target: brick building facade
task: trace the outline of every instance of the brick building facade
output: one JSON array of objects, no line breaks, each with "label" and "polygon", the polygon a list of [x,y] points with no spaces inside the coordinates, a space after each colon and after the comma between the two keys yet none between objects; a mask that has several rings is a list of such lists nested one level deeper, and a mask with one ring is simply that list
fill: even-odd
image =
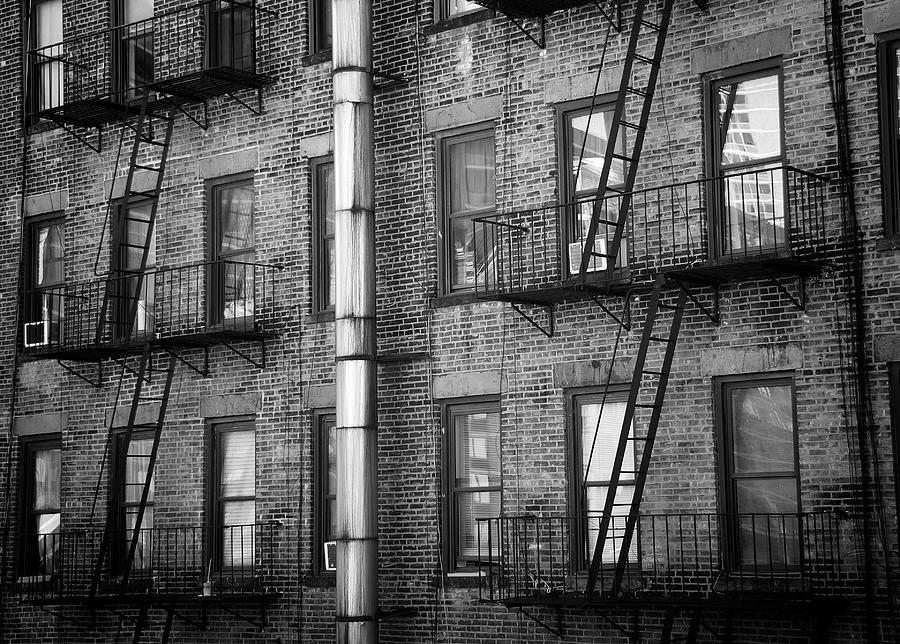
[{"label": "brick building facade", "polygon": [[[619,2],[374,2],[378,336],[380,631],[383,642],[896,641],[897,497],[892,405],[900,390],[900,330],[896,302],[900,217],[900,2],[661,1]],[[2,437],[4,496],[1,640],[12,642],[198,641],[321,642],[335,639],[332,561],[334,383],[332,98],[328,1],[211,2],[34,0],[0,14],[8,44],[0,49],[3,225],[0,372],[7,422]],[[641,503],[631,538],[625,518],[636,496]],[[619,125],[614,157],[607,149],[613,121]],[[603,526],[609,491],[619,504]]]}]

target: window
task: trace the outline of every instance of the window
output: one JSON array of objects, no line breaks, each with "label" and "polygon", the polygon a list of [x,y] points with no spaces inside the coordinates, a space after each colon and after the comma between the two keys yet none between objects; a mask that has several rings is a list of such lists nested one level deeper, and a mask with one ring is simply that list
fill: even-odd
[{"label": "window", "polygon": [[209,3],[211,35],[208,42],[210,67],[224,67],[247,72],[253,72],[255,65],[254,13],[251,6],[238,0],[217,0]]},{"label": "window", "polygon": [[314,418],[316,437],[316,476],[315,499],[316,533],[314,561],[316,570],[321,571],[328,570],[325,552],[326,543],[335,541],[336,480],[335,413],[319,413]]},{"label": "window", "polygon": [[716,381],[719,405],[721,492],[727,519],[724,527],[726,559],[733,568],[747,571],[766,570],[783,570],[799,565],[800,549],[799,522],[799,480],[793,382],[791,377],[760,376],[753,378],[723,378]]},{"label": "window", "polygon": [[710,222],[717,256],[723,258],[733,258],[773,251],[786,247],[783,158],[782,94],[780,69],[768,68],[710,81],[708,85],[708,113],[713,116],[707,129],[708,141],[707,153],[709,177],[727,177],[713,184],[714,219]]},{"label": "window", "polygon": [[332,0],[310,0],[309,9],[310,13],[309,24],[310,54],[314,54],[329,51],[332,47]]},{"label": "window", "polygon": [[21,575],[53,575],[57,570],[60,547],[60,519],[61,438],[57,435],[23,441],[22,456],[22,543],[20,567]]},{"label": "window", "polygon": [[[893,463],[894,483],[895,502],[900,503],[900,363],[890,363],[888,367],[890,391],[891,426]],[[897,519],[900,528],[900,513],[898,513]]]},{"label": "window", "polygon": [[446,19],[461,14],[483,9],[483,6],[470,0],[437,0],[439,19]]},{"label": "window", "polygon": [[[579,517],[576,536],[578,550],[584,558],[581,565],[587,566],[593,557],[599,533],[600,522],[604,510],[615,458],[626,410],[628,390],[609,391],[605,397],[602,392],[573,396],[574,423],[572,441],[574,470],[571,485],[575,517]],[[604,544],[601,563],[612,564],[617,563],[625,528],[625,519],[613,518],[610,524],[610,536]],[[615,502],[619,504],[630,504],[634,491],[634,475],[623,472],[620,477]],[[623,470],[635,470],[634,442],[628,442],[623,463]],[[617,505],[613,511],[614,517],[627,517],[628,506]],[[637,538],[633,538],[628,559],[636,559]]]},{"label": "window", "polygon": [[[156,264],[156,228],[151,226],[152,201],[129,201],[127,215],[121,203],[117,206],[118,220],[118,251],[113,257],[114,288],[119,296],[115,301],[117,308],[113,330],[115,337],[120,338],[145,335],[153,332],[155,328],[155,294],[156,280],[153,271]],[[146,263],[141,271],[146,251]]]},{"label": "window", "polygon": [[114,0],[114,15],[116,27],[114,29],[114,43],[116,50],[116,72],[117,90],[121,99],[130,100],[142,94],[154,79],[154,35],[153,30],[154,0]]},{"label": "window", "polygon": [[454,569],[463,568],[488,555],[488,540],[486,527],[479,533],[477,518],[497,518],[500,514],[501,494],[501,448],[499,404],[494,400],[450,405],[445,408],[446,434],[445,468],[447,482],[445,540],[448,566]]},{"label": "window", "polygon": [[334,220],[334,167],[331,158],[311,161],[314,222],[315,284],[314,302],[317,311],[330,310],[334,308],[335,269]]},{"label": "window", "polygon": [[255,241],[253,203],[254,189],[252,175],[213,182],[209,189],[209,201],[211,205],[211,245],[210,292],[208,316],[210,324],[252,328],[255,305]]},{"label": "window", "polygon": [[212,433],[212,521],[211,566],[217,570],[236,568],[252,568],[254,561],[255,514],[255,434],[252,420],[215,424]]},{"label": "window", "polygon": [[[115,522],[117,538],[113,542],[114,557],[119,566],[124,568],[134,534],[137,518],[150,464],[153,445],[153,432],[134,432],[126,449],[126,431],[121,431],[115,435],[115,456],[113,462],[113,475],[112,506],[116,513]],[[142,518],[134,556],[131,567],[131,571],[149,570],[152,564],[152,540],[154,521],[154,486],[155,476],[151,475],[149,483],[147,501]]]},{"label": "window", "polygon": [[[602,171],[615,104],[607,100],[586,99],[562,105],[559,110],[561,203],[574,204],[564,210],[562,225],[568,259],[569,275],[575,275],[579,271],[583,246],[592,217],[594,201]],[[606,254],[611,247],[616,226],[600,224],[596,233],[594,251],[599,254]],[[620,160],[613,160],[607,180],[608,186],[621,188],[625,181],[625,163]],[[618,202],[608,191],[601,216],[601,220],[614,221],[618,218]],[[627,236],[623,235],[620,251],[617,255],[616,266],[621,267],[628,264]],[[588,265],[588,271],[607,270],[606,257],[595,257]],[[625,132],[620,128],[616,144],[617,153],[625,154]]]},{"label": "window", "polygon": [[64,313],[65,267],[65,235],[64,218],[57,213],[48,217],[30,221],[27,225],[27,255],[26,274],[27,288],[24,315],[24,343],[26,347],[42,346],[61,343]]},{"label": "window", "polygon": [[33,4],[32,15],[31,48],[35,50],[31,57],[31,111],[39,112],[61,106],[64,101],[64,74],[62,56],[63,27],[62,10],[62,0],[39,0]]},{"label": "window", "polygon": [[494,261],[493,254],[486,241],[487,235],[483,225],[474,228],[472,219],[493,213],[495,206],[495,154],[493,129],[478,129],[441,137],[439,141],[440,157],[440,202],[443,215],[444,237],[444,291],[458,291],[472,289],[476,283],[483,284],[495,273],[490,269]]},{"label": "window", "polygon": [[893,235],[900,234],[900,32],[894,32],[878,40],[880,104],[882,177],[886,233]]}]

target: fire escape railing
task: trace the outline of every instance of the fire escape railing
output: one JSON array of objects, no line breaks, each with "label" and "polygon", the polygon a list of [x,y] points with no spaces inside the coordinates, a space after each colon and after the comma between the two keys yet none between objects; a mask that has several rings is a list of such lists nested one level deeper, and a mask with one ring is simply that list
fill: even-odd
[{"label": "fire escape railing", "polygon": [[107,28],[28,51],[27,58],[33,80],[31,102],[28,109],[30,116],[46,115],[65,105],[100,99],[121,102],[129,101],[136,92],[154,84],[211,70],[221,70],[259,77],[274,77],[275,60],[271,54],[277,44],[275,32],[277,13],[257,6],[256,0],[204,0],[189,6],[162,12],[150,18],[129,24]]},{"label": "fire escape railing", "polygon": [[[136,554],[125,588],[121,582],[121,568],[132,533],[124,529],[113,533],[109,553],[103,562],[101,582],[96,598],[104,599],[110,596],[151,598],[158,595],[192,597],[203,595],[222,598],[255,596],[276,593],[278,574],[276,568],[279,525],[276,521],[245,525],[215,526],[161,527],[141,530]],[[64,531],[38,535],[25,535],[25,542],[33,546],[24,553],[27,567],[18,574],[17,589],[24,601],[43,603],[84,601],[91,597],[91,586],[103,533],[102,529]]]},{"label": "fire escape railing", "polygon": [[137,279],[136,275],[128,274],[84,282],[32,290],[25,293],[23,336],[25,354],[38,354],[95,349],[151,340],[173,340],[225,333],[236,336],[243,334],[273,334],[278,332],[283,321],[283,304],[279,299],[281,266],[255,263],[220,260],[172,268],[158,268],[145,271],[136,315],[129,328],[107,330],[98,347],[96,334],[106,292],[126,292],[130,281]]},{"label": "fire escape railing", "polygon": [[[611,601],[642,596],[676,599],[731,598],[811,598],[844,596],[848,587],[848,575],[843,569],[840,539],[841,517],[834,512],[793,514],[741,514],[701,513],[640,515],[630,549],[628,564],[618,596],[611,596],[610,588],[625,526],[625,516],[613,516],[609,542],[604,553],[594,599]],[[481,576],[480,595],[481,601],[505,602],[570,597],[584,601],[588,567],[600,521],[600,515],[585,516],[545,517],[525,516],[478,519],[478,565]]]},{"label": "fire escape railing", "polygon": [[[703,265],[725,265],[776,257],[817,262],[823,260],[826,249],[826,217],[829,187],[826,178],[787,165],[606,196],[600,203],[601,220],[615,222],[619,206],[626,197],[631,201],[629,217],[615,271],[606,271],[605,259],[596,258],[590,266],[589,282],[624,278],[649,283],[657,273]],[[595,199],[480,217],[473,220],[473,236],[483,258],[476,272],[476,291],[479,296],[490,298],[554,288],[576,276],[581,259],[582,227],[576,224],[579,212],[590,214]],[[595,246],[600,253],[611,244],[615,227],[609,226],[605,233],[598,231]]]}]

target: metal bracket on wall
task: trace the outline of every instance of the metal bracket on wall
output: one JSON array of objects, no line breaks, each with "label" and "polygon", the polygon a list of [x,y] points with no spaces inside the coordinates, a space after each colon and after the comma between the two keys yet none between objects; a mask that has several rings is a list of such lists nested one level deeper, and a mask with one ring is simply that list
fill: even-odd
[{"label": "metal bracket on wall", "polygon": [[254,366],[259,369],[266,369],[266,351],[265,340],[259,341],[261,353],[261,360],[257,361],[252,358],[246,353],[238,349],[234,346],[224,341],[221,342],[222,345]]},{"label": "metal bracket on wall", "polygon": [[372,74],[374,78],[385,80],[389,82],[374,85],[373,89],[378,90],[386,90],[405,86],[409,84],[409,80],[405,77],[401,75],[373,70]]},{"label": "metal bracket on wall", "polygon": [[208,377],[209,373],[209,347],[202,347],[203,353],[203,360],[202,367],[194,364],[178,353],[174,348],[166,346],[162,346],[163,351],[175,358],[175,359],[198,374],[202,377]]},{"label": "metal bracket on wall", "polygon": [[202,101],[203,109],[203,114],[202,121],[187,110],[176,100],[171,96],[158,91],[163,98],[165,100],[176,110],[193,122],[204,131],[208,129],[209,125],[208,104],[206,100]]},{"label": "metal bracket on wall", "polygon": [[540,22],[539,35],[537,38],[524,26],[524,21],[508,14],[507,15],[508,18],[513,25],[540,49],[546,49],[546,19],[543,15],[536,18],[534,18]]},{"label": "metal bracket on wall", "polygon": [[806,299],[805,278],[801,276],[797,276],[797,296],[793,295],[776,275],[766,270],[765,273],[768,280],[773,285],[793,304],[801,311],[806,311]]},{"label": "metal bracket on wall", "polygon": [[524,608],[520,606],[519,611],[537,624],[556,637],[564,637],[564,631],[562,619],[562,610],[558,607],[556,608],[557,626],[556,628],[552,627],[544,621]]},{"label": "metal bracket on wall", "polygon": [[103,371],[102,362],[98,360],[96,363],[97,374],[96,379],[92,379],[88,376],[81,373],[74,367],[66,364],[61,360],[57,360],[57,363],[67,371],[87,383],[98,389],[102,388],[103,384]]},{"label": "metal bracket on wall", "polygon": [[696,294],[692,291],[688,282],[678,280],[674,280],[679,288],[684,291],[690,301],[696,305],[702,314],[704,314],[712,323],[717,325],[720,323],[719,294],[719,286],[716,284],[711,285],[713,302],[711,308],[704,304],[697,298]]},{"label": "metal bracket on wall", "polygon": [[52,122],[61,127],[69,134],[96,153],[102,153],[102,127],[98,126],[95,128],[97,133],[97,143],[93,144],[87,137],[81,134],[74,129],[70,127],[67,123],[60,119],[45,117]]},{"label": "metal bracket on wall", "polygon": [[533,317],[524,311],[515,303],[511,303],[512,308],[527,321],[547,337],[552,338],[555,332],[555,325],[554,321],[555,313],[555,308],[553,304],[537,304],[533,305],[543,308],[547,311],[548,322],[546,326],[542,325]]},{"label": "metal bracket on wall", "polygon": [[612,0],[612,10],[606,10],[600,0],[594,0],[593,3],[598,10],[609,23],[616,32],[622,32],[621,0]]},{"label": "metal bracket on wall", "polygon": [[634,291],[630,291],[623,296],[622,311],[618,316],[596,296],[591,297],[592,301],[608,316],[621,327],[624,331],[630,331],[631,327],[631,314],[630,301]]}]

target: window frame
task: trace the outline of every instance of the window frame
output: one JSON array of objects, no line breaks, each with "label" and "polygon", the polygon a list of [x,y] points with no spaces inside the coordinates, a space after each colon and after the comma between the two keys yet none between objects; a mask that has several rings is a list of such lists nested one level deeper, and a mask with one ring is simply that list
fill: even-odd
[{"label": "window frame", "polygon": [[[443,506],[442,519],[443,537],[442,541],[445,572],[467,572],[477,569],[477,565],[473,562],[460,563],[459,545],[457,541],[459,522],[456,499],[459,493],[470,494],[481,492],[498,492],[500,496],[499,502],[502,513],[504,492],[504,481],[502,449],[502,418],[500,397],[496,396],[480,396],[450,400],[441,403],[441,415],[444,431],[442,467],[443,481]],[[454,421],[457,417],[483,412],[496,413],[498,417],[498,438],[500,449],[499,459],[500,477],[499,484],[495,486],[477,487],[459,487],[455,486],[456,458],[456,443],[454,429]]]},{"label": "window frame", "polygon": [[[569,153],[573,146],[570,125],[572,119],[582,113],[594,115],[605,112],[609,113],[611,118],[615,109],[616,93],[611,93],[593,97],[589,97],[565,102],[556,105],[556,133],[560,204],[572,204],[596,194],[596,189],[578,194],[572,176]],[[564,278],[571,278],[579,276],[570,270],[572,260],[569,256],[569,244],[578,242],[575,238],[578,225],[578,214],[571,205],[563,209],[560,225],[560,238],[564,251],[565,260],[561,268]],[[625,252],[618,254],[613,274],[627,270],[629,252],[628,247],[632,218],[628,217],[626,221],[626,229],[621,242]],[[626,147],[626,129],[620,126],[616,141],[616,146],[623,155]],[[605,274],[607,268],[594,271],[589,269],[588,273]],[[600,236],[599,226],[596,234]]]},{"label": "window frame", "polygon": [[[137,276],[130,273],[134,269],[127,268],[127,259],[128,247],[121,244],[127,238],[127,216],[131,211],[146,207],[150,208],[147,221],[152,223],[151,241],[154,255],[158,257],[158,240],[153,201],[149,198],[129,199],[129,211],[124,210],[125,201],[123,196],[113,201],[115,233],[114,242],[110,246],[110,277],[115,280],[113,287],[119,296],[131,277]],[[135,310],[135,316],[127,329],[122,328],[121,323],[112,327],[112,336],[116,339],[138,338],[153,335],[156,327],[156,294],[155,290],[157,283],[155,272],[157,265],[156,260],[151,264],[148,254],[148,263],[143,272],[141,291],[143,298],[138,300],[144,302],[144,309],[147,313],[142,323],[152,322],[153,328],[137,329],[141,308],[140,303]],[[117,298],[110,306],[119,307],[116,314],[121,320],[125,317],[123,313],[128,301]]]},{"label": "window frame", "polygon": [[[222,520],[222,502],[248,501],[252,500],[254,504],[254,517],[253,526],[258,524],[257,512],[258,462],[256,419],[252,416],[241,416],[210,420],[207,425],[207,459],[208,467],[206,503],[207,535],[204,541],[204,560],[214,574],[230,571],[251,569],[255,567],[256,545],[254,544],[253,560],[247,566],[226,566],[223,561],[223,540],[224,534]],[[223,463],[224,453],[220,446],[222,433],[252,432],[254,437],[254,495],[250,496],[223,497],[219,494],[221,485],[221,476],[224,470]],[[255,539],[256,531],[255,526],[253,533]]]},{"label": "window frame", "polygon": [[335,575],[335,571],[325,569],[324,544],[332,539],[328,538],[328,516],[327,503],[330,498],[336,498],[336,493],[332,495],[328,493],[328,431],[336,431],[336,412],[332,409],[315,410],[312,419],[313,423],[314,477],[314,544],[312,562],[314,573],[321,574]]},{"label": "window frame", "polygon": [[882,196],[884,215],[884,228],[886,236],[900,236],[900,113],[900,82],[898,82],[898,55],[900,55],[900,29],[877,35],[876,40],[879,98],[879,128],[882,186]]},{"label": "window frame", "polygon": [[[206,278],[206,313],[208,325],[213,326],[238,323],[240,327],[244,328],[240,318],[236,317],[229,319],[225,317],[226,274],[224,262],[228,262],[230,258],[252,252],[253,258],[252,264],[256,262],[257,241],[256,200],[255,171],[247,171],[231,175],[206,180],[206,208],[208,268]],[[220,191],[248,186],[251,190],[250,228],[253,238],[252,246],[229,252],[223,255],[220,250],[223,233],[221,213],[218,207],[218,196]],[[253,301],[255,310],[256,298],[255,291],[249,294]],[[217,265],[223,261],[221,269]],[[255,270],[251,270],[251,275],[255,275]],[[255,281],[251,286],[255,289]]]},{"label": "window frame", "polygon": [[[256,68],[256,12],[254,7],[249,4],[243,4],[237,1],[229,3],[230,9],[222,7],[220,3],[213,2],[206,6],[206,12],[209,28],[209,32],[206,44],[206,58],[205,63],[207,67],[222,67],[248,73],[254,73]],[[238,32],[235,28],[237,22],[233,17],[245,14],[249,16],[249,32]],[[246,55],[236,55],[234,46],[238,39],[242,43],[241,52],[245,53],[243,45],[248,45]],[[226,30],[224,16],[231,13],[230,29]],[[231,51],[230,59],[225,58],[225,51]],[[236,61],[247,61],[239,66]],[[230,46],[223,44],[230,39]],[[237,35],[243,38],[237,39]]]},{"label": "window frame", "polygon": [[[583,458],[581,404],[599,402],[605,398],[605,402],[627,402],[630,390],[630,385],[623,383],[599,387],[581,388],[565,392],[568,406],[568,449],[569,463],[567,468],[569,484],[568,495],[570,516],[574,517],[575,530],[570,536],[570,553],[585,553],[585,561],[571,557],[572,570],[585,570],[591,562],[586,550],[588,529],[587,518],[583,480]],[[610,479],[592,482],[591,487],[609,487]],[[637,485],[633,477],[619,480],[620,484]],[[615,563],[601,562],[601,567],[615,567]],[[632,419],[632,432],[635,423]],[[637,460],[632,466],[637,467]],[[633,540],[632,548],[636,547]]]},{"label": "window frame", "polygon": [[[900,507],[900,362],[892,362],[888,364],[889,394],[890,398],[889,403],[890,414],[894,483],[895,507]],[[897,524],[898,533],[900,533],[900,512],[896,512],[895,517]]]},{"label": "window frame", "polygon": [[[796,379],[793,372],[768,372],[713,377],[713,414],[717,442],[717,488],[720,511],[720,550],[723,563],[729,571],[750,573],[757,571],[767,571],[771,569],[757,565],[749,570],[744,568],[740,559],[740,528],[737,521],[737,502],[734,481],[755,478],[794,478],[796,487],[798,530],[803,530],[799,518],[802,513],[801,477],[796,389]],[[790,386],[792,411],[794,471],[790,476],[787,471],[775,470],[760,472],[752,472],[747,475],[735,477],[732,471],[733,441],[733,430],[729,420],[731,409],[729,393],[736,389],[750,389],[763,386]],[[786,565],[775,569],[780,572],[796,567]],[[799,538],[802,553],[802,534]]]},{"label": "window frame", "polygon": [[[28,56],[28,65],[29,83],[26,100],[27,111],[33,113],[60,106],[65,103],[65,75],[61,61],[47,61],[40,63],[32,56]],[[47,106],[43,106],[42,75],[39,70],[46,65],[58,65],[58,84],[51,83],[51,90],[57,95],[58,101],[52,99]],[[29,28],[28,38],[33,45],[28,50],[38,50],[37,41],[39,32],[38,5],[54,0],[33,0],[30,4],[31,18],[28,22]],[[65,2],[60,0],[60,31],[65,39]],[[27,126],[34,125],[34,119],[26,122]],[[57,78],[56,74],[51,71],[51,78]],[[52,43],[43,47],[54,45],[58,43]],[[58,91],[54,88],[58,85]]]},{"label": "window frame", "polygon": [[467,11],[457,12],[455,13],[450,11],[450,0],[435,0],[435,22],[438,22],[453,19],[462,16],[470,15],[486,9],[484,6],[479,5]]},{"label": "window frame", "polygon": [[[149,86],[156,78],[157,53],[154,48],[151,52],[152,70],[152,76],[149,83],[131,86],[128,76],[129,65],[128,56],[133,50],[130,43],[146,36],[148,32],[143,32],[139,35],[131,35],[127,27],[133,24],[139,24],[142,20],[135,23],[126,23],[126,5],[130,0],[111,0],[111,11],[112,25],[111,32],[112,40],[111,75],[113,94],[120,103],[129,103],[140,99]],[[156,16],[156,0],[152,0],[154,7],[154,13],[152,17],[146,20],[152,21]],[[149,32],[153,46],[153,28]]]},{"label": "window frame", "polygon": [[[496,189],[497,185],[497,151],[495,122],[492,120],[440,132],[435,134],[436,164],[435,170],[438,213],[443,238],[440,245],[438,273],[440,284],[440,292],[444,295],[473,294],[476,286],[453,286],[452,281],[452,224],[459,219],[472,219],[497,213]],[[450,211],[450,201],[451,197],[449,147],[454,144],[468,142],[486,138],[489,134],[494,152],[494,201],[492,207],[475,210],[453,215]],[[477,260],[476,262],[476,283],[477,281]]]},{"label": "window frame", "polygon": [[329,236],[325,223],[326,213],[325,206],[327,202],[326,193],[327,188],[320,176],[325,168],[331,165],[333,173],[333,155],[310,159],[311,205],[313,241],[313,268],[312,272],[313,280],[313,314],[334,312],[334,304],[328,304],[328,286],[330,277],[329,272],[327,245],[328,240],[334,240],[334,230]]},{"label": "window frame", "polygon": [[324,46],[326,27],[325,29],[324,14],[322,5],[331,0],[308,0],[308,55],[313,57],[321,55],[322,57],[329,55],[332,49],[332,45]]},{"label": "window frame", "polygon": [[[37,524],[32,522],[32,517],[41,514],[60,514],[60,539],[62,534],[62,510],[63,488],[62,484],[63,454],[61,433],[56,432],[25,437],[20,440],[19,495],[19,554],[15,572],[21,577],[50,575],[54,573],[40,572],[30,560],[30,549],[39,550],[37,543],[29,544],[29,537],[38,537]],[[60,449],[59,496],[59,505],[54,512],[38,512],[33,509],[34,493],[34,455],[38,450],[47,450]],[[30,533],[31,526],[34,526],[34,532]]]},{"label": "window frame", "polygon": [[[65,315],[66,259],[66,218],[63,211],[54,211],[26,218],[25,242],[26,246],[25,255],[25,300],[22,307],[23,319],[24,324],[44,321],[42,307],[38,306],[35,294],[39,292],[56,291],[60,293],[59,312],[59,328],[54,338],[52,327],[49,334],[50,344],[61,344],[64,335]],[[55,224],[62,224],[62,244],[63,278],[61,282],[40,287],[36,285],[37,277],[36,272],[35,237],[39,228]],[[23,331],[23,345],[25,340]]]},{"label": "window frame", "polygon": [[[703,79],[704,166],[707,179],[713,180],[731,174],[739,174],[768,166],[783,166],[787,164],[786,149],[784,84],[784,70],[781,56],[746,64],[708,74]],[[751,162],[730,165],[723,170],[721,157],[723,145],[718,110],[718,89],[722,86],[765,77],[777,75],[779,102],[779,155]],[[720,193],[716,182],[712,181],[708,186],[713,195],[707,197],[709,204],[707,219],[707,227],[709,231],[710,257],[720,261],[732,257],[748,257],[753,258],[781,249],[789,242],[791,225],[787,199],[783,199],[784,213],[785,238],[779,246],[744,246],[727,250],[725,240],[724,208],[719,202],[725,198]]]},{"label": "window frame", "polygon": [[[124,439],[127,432],[127,428],[116,429],[113,435],[113,450],[109,483],[109,508],[114,513],[113,518],[114,534],[119,535],[120,539],[114,540],[111,546],[112,559],[115,568],[122,569],[128,554],[125,544],[130,542],[130,538],[126,538],[128,529],[127,524],[128,508],[139,507],[140,503],[128,502],[125,489],[127,472],[127,451],[122,451]],[[134,430],[131,437],[131,441],[153,439],[154,430]],[[149,567],[135,567],[133,561],[130,576],[151,572]],[[141,530],[152,529],[152,524],[149,529],[145,524],[146,513],[142,521]],[[154,466],[154,471],[151,477],[152,484],[155,488],[156,471]],[[151,535],[151,542],[149,555],[152,561],[153,544]],[[155,507],[155,498],[144,507]]]}]

